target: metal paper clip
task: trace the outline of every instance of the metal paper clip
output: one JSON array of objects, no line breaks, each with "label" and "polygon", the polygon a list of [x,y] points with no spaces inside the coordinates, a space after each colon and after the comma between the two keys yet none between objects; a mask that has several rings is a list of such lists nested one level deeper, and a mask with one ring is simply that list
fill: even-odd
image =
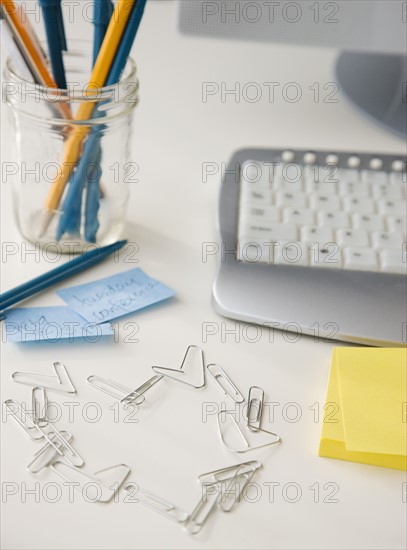
[{"label": "metal paper clip", "polygon": [[[276,434],[270,431],[259,428],[253,432],[249,430],[246,435],[243,431],[244,427],[247,429],[247,425],[242,428],[235,418],[235,411],[222,410],[218,414],[218,427],[221,440],[230,451],[237,453],[242,453],[276,444],[281,442],[281,438]],[[239,436],[243,442],[244,448],[240,448],[232,447],[226,440],[223,433],[222,426],[224,423],[221,419],[221,415],[230,416],[232,423],[235,427]],[[251,445],[246,436],[252,433],[253,434],[263,433],[274,437],[272,440],[261,444],[255,445]]]},{"label": "metal paper clip", "polygon": [[243,396],[234,383],[219,364],[208,364],[207,369],[215,381],[219,386],[225,395],[229,397],[234,403],[241,403],[245,400]]},{"label": "metal paper clip", "polygon": [[7,409],[11,412],[11,416],[17,423],[21,427],[23,431],[30,439],[35,440],[39,440],[43,438],[43,434],[39,432],[35,424],[33,419],[29,413],[23,409],[23,408],[16,400],[9,399],[4,402]]},{"label": "metal paper clip", "polygon": [[35,424],[41,427],[45,427],[49,424],[48,411],[48,400],[45,388],[41,387],[34,387],[32,390],[32,402],[33,420]]},{"label": "metal paper clip", "polygon": [[[56,375],[47,375],[40,373],[19,372],[15,372],[12,374],[12,378],[15,382],[34,387],[42,387],[51,391],[67,394],[75,394],[76,390],[72,383],[64,364],[60,362],[54,362],[53,365]],[[57,380],[57,385],[48,385],[53,380]]]},{"label": "metal paper clip", "polygon": [[209,472],[200,475],[198,479],[201,484],[207,485],[232,479],[238,471],[242,474],[246,474],[247,472],[256,471],[262,467],[262,463],[256,460],[252,460]]},{"label": "metal paper clip", "polygon": [[134,483],[128,483],[124,488],[125,491],[132,491],[132,493],[137,493],[137,499],[140,503],[154,511],[164,516],[168,519],[177,523],[185,523],[189,517],[188,513],[181,510],[174,505],[140,488]]},{"label": "metal paper clip", "polygon": [[240,468],[226,486],[225,490],[221,490],[220,494],[218,497],[217,505],[220,510],[224,512],[231,512],[240,501],[245,490],[251,481],[256,471],[256,470],[253,466],[252,469],[243,473],[243,468]]},{"label": "metal paper clip", "polygon": [[264,400],[264,393],[263,389],[257,386],[252,386],[249,391],[248,397],[247,420],[247,426],[250,430],[255,432],[261,428],[261,423],[263,410]]},{"label": "metal paper clip", "polygon": [[[174,369],[166,367],[153,366],[152,369],[159,374],[197,389],[202,389],[205,385],[205,370],[203,350],[197,346],[191,344],[187,349],[182,362],[180,369]],[[188,370],[183,369],[190,360],[193,367],[195,367],[195,363],[191,360],[191,356],[193,357],[194,352],[198,352],[199,362],[199,375],[200,373],[199,383],[191,381],[191,377]],[[174,374],[167,374],[172,373]]]},{"label": "metal paper clip", "polygon": [[104,379],[94,375],[92,375],[87,378],[88,383],[94,388],[107,394],[123,403],[127,404],[132,403],[139,405],[144,402],[145,398],[144,395],[139,394],[136,390],[132,390],[132,389],[121,385],[116,382],[109,379]]},{"label": "metal paper clip", "polygon": [[204,486],[202,497],[191,514],[183,529],[188,533],[192,535],[198,534],[202,529],[210,516],[216,507],[219,495],[219,488],[214,484],[212,485]]},{"label": "metal paper clip", "polygon": [[58,431],[54,425],[48,424],[49,430],[47,433],[40,426],[36,425],[37,430],[42,433],[44,438],[46,439],[59,455],[63,457],[69,464],[73,466],[80,467],[84,465],[84,461],[67,440],[63,437],[62,433]]},{"label": "metal paper clip", "polygon": [[131,399],[133,395],[142,396],[156,384],[165,377],[162,375],[155,375],[152,377],[140,386],[125,398],[125,399],[122,401]]},{"label": "metal paper clip", "polygon": [[51,469],[57,474],[65,480],[69,482],[74,483],[74,487],[83,494],[88,491],[87,486],[90,486],[96,490],[96,494],[92,501],[95,502],[107,503],[111,501],[125,481],[130,472],[130,468],[126,464],[121,464],[101,470],[92,474],[73,466],[67,464],[58,460],[51,464]]},{"label": "metal paper clip", "polygon": [[[59,455],[54,446],[47,442],[43,447],[34,454],[34,458],[27,466],[27,470],[34,474],[39,473],[43,468],[47,467],[57,459]],[[72,434],[66,431],[61,430],[61,434],[66,442],[70,442],[72,439]],[[58,447],[58,442],[54,442]]]}]

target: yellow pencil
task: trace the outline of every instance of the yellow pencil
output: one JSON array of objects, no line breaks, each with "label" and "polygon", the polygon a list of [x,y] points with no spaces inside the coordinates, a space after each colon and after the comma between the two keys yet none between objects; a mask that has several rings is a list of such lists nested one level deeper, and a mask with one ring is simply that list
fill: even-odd
[{"label": "yellow pencil", "polygon": [[[85,122],[91,118],[96,103],[91,101],[84,101],[79,107],[74,121],[83,121],[84,125],[75,126],[66,140],[64,148],[64,157],[58,177],[52,183],[45,205],[47,214],[42,231],[42,235],[48,226],[51,219],[60,202],[65,187],[71,175],[80,155],[82,142],[89,132],[89,128]],[[96,93],[95,89],[103,87],[106,81],[123,33],[136,0],[118,0],[97,59],[93,69],[90,81],[87,87],[89,97]]]}]

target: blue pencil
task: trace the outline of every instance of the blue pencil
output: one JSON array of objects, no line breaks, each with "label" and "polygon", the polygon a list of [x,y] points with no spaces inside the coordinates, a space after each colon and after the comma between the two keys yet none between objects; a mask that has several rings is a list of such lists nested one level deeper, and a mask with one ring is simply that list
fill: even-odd
[{"label": "blue pencil", "polygon": [[[63,205],[56,236],[58,241],[67,230],[68,226],[71,230],[71,233],[79,232],[80,220],[77,216],[78,209],[77,204],[82,201],[82,196],[85,183],[84,175],[87,171],[87,167],[92,164],[93,155],[95,155],[95,148],[98,144],[99,138],[103,125],[96,127],[88,137],[85,144],[83,154],[75,171],[71,178],[70,184]],[[142,18],[147,0],[138,0],[133,9],[126,27],[116,55],[109,72],[105,85],[109,86],[118,82],[125,67]],[[88,221],[85,221],[85,238],[90,242],[96,242],[96,233],[98,226],[97,216],[99,205],[99,201],[95,201],[96,191],[89,196],[89,201],[85,208]],[[100,116],[97,109],[94,117]]]},{"label": "blue pencil", "polygon": [[100,262],[108,256],[121,249],[128,241],[123,240],[101,248],[97,248],[78,257],[50,271],[0,295],[0,312],[23,300],[48,288],[53,285],[87,269]]},{"label": "blue pencil", "polygon": [[54,78],[59,88],[66,89],[67,85],[62,51],[67,51],[67,46],[62,13],[61,0],[39,0],[43,13],[49,53]]}]

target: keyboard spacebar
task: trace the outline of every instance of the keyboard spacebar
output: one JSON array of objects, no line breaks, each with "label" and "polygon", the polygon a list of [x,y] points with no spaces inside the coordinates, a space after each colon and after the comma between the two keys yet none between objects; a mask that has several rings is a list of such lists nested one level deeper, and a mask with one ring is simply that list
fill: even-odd
[{"label": "keyboard spacebar", "polygon": [[296,241],[298,236],[297,226],[294,224],[285,223],[287,224],[273,223],[268,224],[250,223],[246,223],[244,222],[240,224],[239,231],[239,239],[243,239],[247,240],[251,238],[255,241],[258,241],[260,245],[265,241]]}]

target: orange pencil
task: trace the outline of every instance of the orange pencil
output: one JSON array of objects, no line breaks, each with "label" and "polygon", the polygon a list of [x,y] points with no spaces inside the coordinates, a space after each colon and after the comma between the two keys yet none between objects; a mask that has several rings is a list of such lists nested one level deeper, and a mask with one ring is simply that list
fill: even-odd
[{"label": "orange pencil", "polygon": [[[31,32],[33,32],[30,26],[26,27],[22,20],[22,9],[15,4],[13,0],[0,0],[0,3],[7,18],[7,22],[12,28],[14,32],[18,37],[24,50],[24,56],[28,59],[29,67],[34,73],[35,83],[52,88],[59,89],[49,70],[45,59],[41,51],[36,42],[32,40]],[[69,119],[71,118],[71,112],[68,105],[62,103],[57,105],[60,110],[63,117]]]}]

